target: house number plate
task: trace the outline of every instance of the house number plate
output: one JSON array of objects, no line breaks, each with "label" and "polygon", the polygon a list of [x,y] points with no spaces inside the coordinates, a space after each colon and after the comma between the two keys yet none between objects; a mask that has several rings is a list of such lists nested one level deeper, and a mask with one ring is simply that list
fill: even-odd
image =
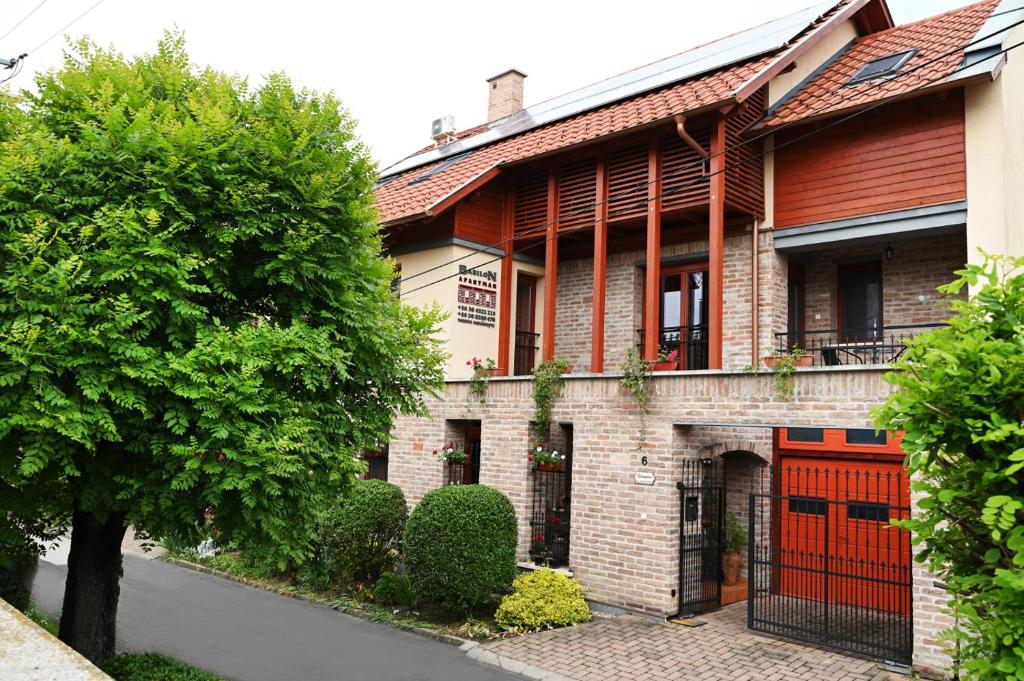
[{"label": "house number plate", "polygon": [[655,483],[656,479],[654,474],[649,472],[636,472],[634,478],[636,484],[643,485],[652,485]]}]

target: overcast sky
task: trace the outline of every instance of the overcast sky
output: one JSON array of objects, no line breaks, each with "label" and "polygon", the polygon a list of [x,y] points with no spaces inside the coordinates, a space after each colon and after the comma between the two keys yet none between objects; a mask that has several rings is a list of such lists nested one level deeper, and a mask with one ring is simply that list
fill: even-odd
[{"label": "overcast sky", "polygon": [[[333,90],[359,121],[361,135],[384,166],[428,143],[431,120],[452,113],[460,129],[482,122],[486,118],[487,78],[513,66],[528,74],[525,97],[527,105],[814,4],[814,0],[719,0],[712,2],[633,0],[616,4],[582,0],[520,0],[514,3],[454,0],[335,2],[308,0],[104,0],[66,32],[75,38],[85,35],[132,55],[151,50],[165,28],[183,28],[194,62],[250,77],[254,83],[271,71],[284,71],[298,84],[322,91]],[[46,0],[37,11],[0,42],[0,57],[28,52],[93,5],[97,0]],[[966,0],[889,0],[896,23],[905,23],[966,4]],[[33,72],[58,65],[66,42],[60,35],[29,56],[24,70],[9,86],[30,87]],[[41,0],[4,0],[0,5],[0,36],[36,7]]]}]

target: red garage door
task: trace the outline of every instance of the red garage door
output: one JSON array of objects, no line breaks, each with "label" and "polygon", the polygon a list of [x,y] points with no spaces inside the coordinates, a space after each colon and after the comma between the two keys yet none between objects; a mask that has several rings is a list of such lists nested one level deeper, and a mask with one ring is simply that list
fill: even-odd
[{"label": "red garage door", "polygon": [[893,526],[893,522],[909,515],[909,485],[900,459],[858,458],[847,453],[825,453],[817,456],[783,454],[780,458],[779,495],[777,510],[778,545],[783,553],[780,590],[785,595],[859,607],[909,614],[910,604],[909,594],[904,586],[912,561],[908,533]]}]

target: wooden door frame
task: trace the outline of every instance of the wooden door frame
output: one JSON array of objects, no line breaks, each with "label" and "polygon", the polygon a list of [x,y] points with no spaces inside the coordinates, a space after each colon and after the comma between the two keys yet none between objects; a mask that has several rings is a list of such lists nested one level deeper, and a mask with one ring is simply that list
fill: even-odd
[{"label": "wooden door frame", "polygon": [[[662,265],[660,269],[659,284],[659,315],[663,317],[663,279],[667,276],[689,274],[695,272],[709,272],[709,261],[696,261],[666,266]],[[681,279],[681,293],[680,328],[685,327],[688,321],[688,284]],[[642,312],[641,327],[646,329],[647,319],[646,306],[642,306]],[[685,353],[680,349],[680,368],[685,370]],[[646,295],[646,276],[642,283],[642,300]],[[658,338],[661,330],[660,324],[662,320],[658,319]]]}]

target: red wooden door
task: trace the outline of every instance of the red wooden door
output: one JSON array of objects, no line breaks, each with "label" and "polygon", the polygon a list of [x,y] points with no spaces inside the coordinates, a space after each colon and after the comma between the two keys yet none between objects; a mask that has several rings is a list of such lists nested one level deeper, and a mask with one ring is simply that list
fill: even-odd
[{"label": "red wooden door", "polygon": [[909,515],[909,484],[900,459],[856,459],[826,456],[782,456],[777,513],[777,528],[781,559],[778,583],[780,593],[801,598],[905,614],[910,612],[909,592],[904,587],[911,565],[911,552],[908,533],[891,525]]}]

